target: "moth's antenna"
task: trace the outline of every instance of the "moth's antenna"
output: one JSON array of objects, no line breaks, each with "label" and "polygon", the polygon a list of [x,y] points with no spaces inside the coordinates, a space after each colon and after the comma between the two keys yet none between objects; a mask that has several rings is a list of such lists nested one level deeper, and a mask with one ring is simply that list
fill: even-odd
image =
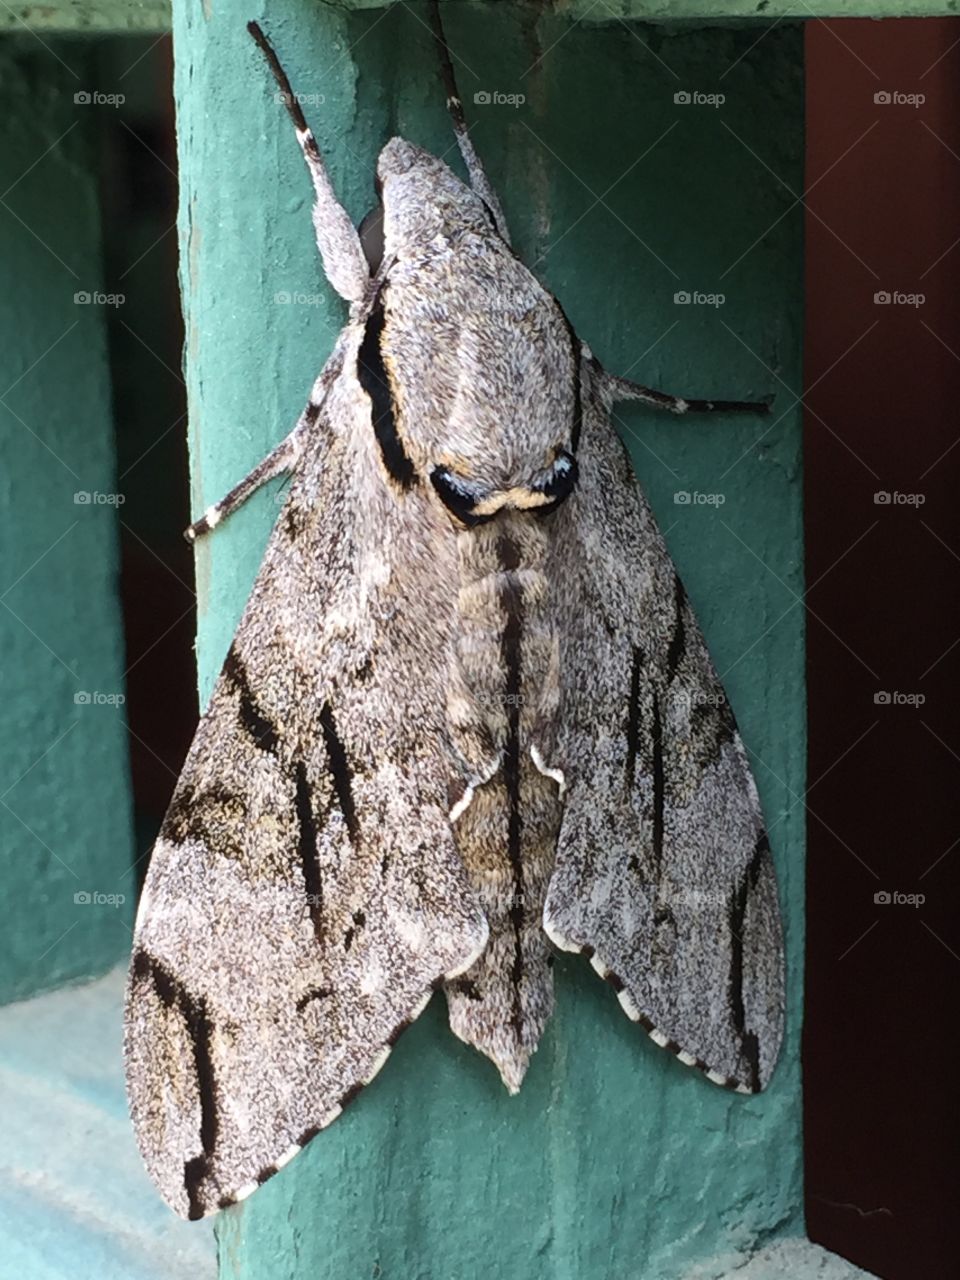
[{"label": "moth's antenna", "polygon": [[481,161],[470,138],[458,89],[450,50],[447,43],[440,16],[438,0],[428,0],[428,11],[439,58],[448,111],[459,148],[468,172],[471,187],[486,205],[501,237],[509,245],[510,239],[506,221],[497,195],[485,172]]},{"label": "moth's antenna", "polygon": [[310,132],[299,102],[293,92],[288,78],[273,47],[258,23],[252,20],[247,25],[247,30],[263,53],[278,85],[284,103],[298,132],[303,133]]},{"label": "moth's antenna", "polygon": [[288,78],[272,46],[257,22],[251,20],[246,27],[263,53],[279,88],[281,98],[291,118],[315,191],[314,224],[325,273],[329,281],[341,296],[351,303],[363,302],[370,283],[370,274],[358,235],[347,213],[337,199],[316,141],[306,121],[299,101],[294,94]]}]

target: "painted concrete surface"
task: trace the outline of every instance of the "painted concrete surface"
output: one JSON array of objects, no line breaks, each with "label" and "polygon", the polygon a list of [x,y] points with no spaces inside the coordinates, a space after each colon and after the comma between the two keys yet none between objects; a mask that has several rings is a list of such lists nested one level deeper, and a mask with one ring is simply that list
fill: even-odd
[{"label": "painted concrete surface", "polygon": [[70,987],[0,1010],[0,1276],[20,1280],[211,1280],[217,1274],[212,1224],[182,1222],[163,1204],[143,1168],[127,1112],[121,1060],[121,1012],[124,972],[118,969],[94,983]]},{"label": "painted concrete surface", "polygon": [[123,691],[123,638],[118,597],[117,488],[102,292],[94,107],[73,97],[88,83],[85,51],[78,46],[55,54],[24,34],[0,45],[0,262],[0,642],[0,900],[4,908],[0,966],[0,1004],[67,981],[102,973],[128,951],[135,886],[129,874],[133,850]]},{"label": "painted concrete surface", "polygon": [[[573,323],[608,367],[682,393],[777,397],[770,420],[665,421],[640,410],[622,412],[620,424],[704,627],[751,750],[770,825],[787,923],[790,1016],[783,1058],[770,1092],[750,1101],[715,1090],[652,1046],[582,961],[557,961],[558,1010],[519,1097],[508,1099],[489,1064],[451,1037],[439,996],[349,1111],[251,1199],[220,1217],[221,1276],[249,1280],[337,1280],[345,1276],[464,1280],[492,1272],[506,1280],[675,1280],[694,1261],[801,1231],[799,1081],[802,934],[803,724],[799,416],[794,391],[800,384],[802,98],[801,30],[780,26],[758,44],[747,30],[669,33],[653,28],[585,27],[530,6],[456,4],[448,22],[475,139],[503,196],[518,250],[561,299]],[[174,6],[182,194],[180,229],[195,512],[217,498],[291,427],[344,313],[323,280],[311,235],[307,179],[287,121],[243,28],[249,11],[237,0],[204,7],[187,0]],[[376,149],[395,131],[444,154],[452,144],[428,33],[410,6],[370,14],[276,0],[260,15],[304,100],[337,187],[357,220],[370,205]],[[263,493],[198,547],[200,682],[207,697],[254,576],[277,506],[277,491]],[[674,99],[692,90],[725,94],[723,111]],[[724,293],[722,306],[674,297]],[[521,106],[497,105],[494,93],[525,96]]]},{"label": "painted concrete surface", "polygon": [[862,1270],[838,1255],[829,1252],[805,1239],[791,1239],[779,1242],[752,1255],[697,1266],[683,1276],[682,1280],[871,1280],[872,1274]]},{"label": "painted concrete surface", "polygon": [[[629,20],[698,23],[737,20],[757,26],[786,18],[803,19],[833,17],[883,17],[951,15],[960,11],[958,0],[762,0],[558,0],[557,12],[592,23]],[[0,7],[0,28],[72,32],[167,31],[171,25],[171,5],[169,0],[46,0],[43,4],[18,2]],[[338,0],[341,8],[382,8],[392,0]],[[461,3],[465,0],[448,0],[448,3]]]}]

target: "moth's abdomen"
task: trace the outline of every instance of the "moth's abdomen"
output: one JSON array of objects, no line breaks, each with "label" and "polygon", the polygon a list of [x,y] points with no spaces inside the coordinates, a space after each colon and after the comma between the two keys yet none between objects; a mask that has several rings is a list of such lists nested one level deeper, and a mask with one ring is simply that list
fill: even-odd
[{"label": "moth's abdomen", "polygon": [[464,772],[452,787],[454,831],[461,857],[489,922],[491,936],[486,951],[470,971],[447,985],[452,1030],[495,1060],[509,1089],[517,1089],[553,1006],[548,947],[541,926],[544,899],[552,868],[561,812],[558,782],[537,766],[550,763],[559,688],[558,643],[549,608],[549,583],[543,569],[548,539],[547,529],[528,514],[503,513],[494,522],[459,535],[458,628],[448,704],[450,740]]}]

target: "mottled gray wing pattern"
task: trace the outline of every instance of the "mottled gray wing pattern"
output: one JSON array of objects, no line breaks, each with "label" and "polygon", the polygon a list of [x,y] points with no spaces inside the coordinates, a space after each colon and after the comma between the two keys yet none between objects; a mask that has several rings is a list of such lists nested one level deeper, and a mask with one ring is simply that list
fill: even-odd
[{"label": "mottled gray wing pattern", "polygon": [[171,1207],[185,1216],[199,1217],[250,1193],[331,1120],[379,1069],[400,1032],[421,1011],[437,981],[466,970],[485,947],[487,926],[462,870],[447,821],[449,762],[443,751],[447,654],[455,604],[456,558],[448,521],[433,514],[422,484],[396,482],[371,427],[371,403],[356,377],[359,334],[347,332],[344,368],[314,429],[220,677],[197,732],[154,851],[137,925],[126,1012],[127,1071],[132,1113],[145,1161]]},{"label": "mottled gray wing pattern", "polygon": [[563,693],[560,756],[570,785],[544,915],[545,929],[559,947],[588,954],[595,969],[613,985],[628,1016],[641,1022],[655,1041],[718,1083],[749,1093],[766,1085],[778,1055],[783,1022],[783,957],[775,877],[756,790],[737,726],[666,548],[611,422],[602,376],[590,361],[584,368],[584,413],[578,490],[558,512],[555,577],[559,590]]}]

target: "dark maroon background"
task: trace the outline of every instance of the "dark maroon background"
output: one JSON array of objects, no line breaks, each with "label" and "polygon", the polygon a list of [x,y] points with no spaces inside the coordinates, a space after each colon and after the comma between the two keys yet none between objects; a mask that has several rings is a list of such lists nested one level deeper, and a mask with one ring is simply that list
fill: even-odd
[{"label": "dark maroon background", "polygon": [[[960,855],[960,697],[960,243],[960,157],[960,42],[960,20],[807,23],[807,284],[805,469],[809,731],[806,1021],[804,1043],[807,1215],[811,1237],[888,1280],[935,1280],[959,1274],[960,1131],[954,1027],[960,1008],[960,935],[956,910]],[[874,304],[880,290],[926,294],[922,307]],[[922,107],[876,104],[875,92],[924,93]],[[924,505],[875,505],[875,491],[923,494]],[[880,891],[926,894],[922,907],[874,902]],[[924,695],[923,705],[877,705],[878,691]]]}]

